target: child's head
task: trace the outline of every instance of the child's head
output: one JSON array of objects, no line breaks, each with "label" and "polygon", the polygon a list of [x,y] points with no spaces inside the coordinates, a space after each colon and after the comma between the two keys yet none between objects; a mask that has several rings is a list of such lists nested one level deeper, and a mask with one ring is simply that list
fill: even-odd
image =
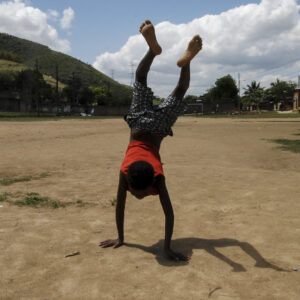
[{"label": "child's head", "polygon": [[135,196],[140,199],[148,195],[154,182],[154,170],[152,166],[152,165],[145,161],[137,161],[133,163],[129,166],[128,173],[128,182],[131,193]]}]

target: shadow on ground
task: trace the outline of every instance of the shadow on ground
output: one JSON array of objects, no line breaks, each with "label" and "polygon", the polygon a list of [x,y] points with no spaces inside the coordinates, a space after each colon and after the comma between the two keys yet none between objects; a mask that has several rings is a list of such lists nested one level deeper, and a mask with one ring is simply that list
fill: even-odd
[{"label": "shadow on ground", "polygon": [[[194,249],[201,249],[206,251],[210,254],[221,260],[231,266],[233,272],[245,272],[246,270],[243,265],[233,261],[221,253],[215,248],[230,247],[239,247],[247,254],[255,260],[255,267],[264,268],[269,268],[278,271],[290,272],[289,271],[270,263],[265,259],[262,256],[253,246],[246,242],[241,242],[237,240],[228,238],[216,239],[187,238],[186,238],[172,240],[172,249],[190,257],[192,256]],[[160,241],[153,245],[148,247],[143,245],[128,243],[123,244],[128,247],[137,248],[154,255],[159,264],[166,266],[182,266],[188,264],[188,262],[177,262],[169,260],[163,255],[163,250],[164,240],[160,240]]]}]

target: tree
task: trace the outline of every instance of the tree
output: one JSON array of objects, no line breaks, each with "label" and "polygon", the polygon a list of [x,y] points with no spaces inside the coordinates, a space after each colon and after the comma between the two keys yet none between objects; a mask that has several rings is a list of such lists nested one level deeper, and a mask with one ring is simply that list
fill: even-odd
[{"label": "tree", "polygon": [[0,74],[0,91],[11,91],[15,90],[16,86],[16,81],[15,83],[16,78],[16,74],[14,72],[8,71],[1,71]]},{"label": "tree", "polygon": [[276,81],[271,83],[271,87],[270,88],[266,90],[265,96],[265,100],[274,103],[274,109],[275,109],[279,110],[280,106],[285,107],[292,107],[293,99],[293,95],[296,84],[292,82],[282,81],[278,79]]},{"label": "tree", "polygon": [[28,69],[29,70],[24,70],[20,72],[19,73],[16,79],[16,85],[17,89],[20,93],[22,101],[25,105],[25,111],[26,111],[30,110],[31,106],[32,90],[32,84],[33,86],[32,79],[32,70]]},{"label": "tree", "polygon": [[48,84],[46,82],[43,77],[42,73],[37,70],[26,69],[18,73],[15,84],[16,86],[16,90],[20,92],[22,100],[25,102],[26,110],[30,109],[39,113],[42,106],[45,103],[49,104],[53,103],[54,99],[54,91],[52,87]]},{"label": "tree", "polygon": [[238,97],[238,88],[235,81],[230,74],[221,78],[217,79],[216,84],[215,82],[216,88],[216,95],[220,97],[218,98],[223,102],[227,100],[236,101]]},{"label": "tree", "polygon": [[80,104],[79,103],[79,98],[80,90],[82,87],[83,86],[81,78],[74,72],[73,72],[71,77],[68,80],[67,85],[63,90],[63,95],[66,96],[70,105],[70,109],[72,113],[72,106]]},{"label": "tree", "polygon": [[187,104],[188,103],[195,103],[196,100],[200,98],[199,97],[194,95],[188,95],[184,97],[183,102]]},{"label": "tree", "polygon": [[80,90],[79,99],[79,104],[81,105],[85,108],[85,112],[88,114],[92,105],[93,105],[95,100],[95,96],[93,92],[90,88],[86,87],[84,87]]},{"label": "tree", "polygon": [[3,50],[1,50],[0,53],[0,59],[12,61],[19,63],[21,62],[21,58],[17,55],[15,53]]},{"label": "tree", "polygon": [[251,106],[251,108],[254,104],[257,108],[257,110],[260,110],[260,104],[264,99],[264,88],[260,87],[260,83],[255,82],[257,81],[252,81],[251,84],[244,88],[245,92],[244,91],[244,96],[242,99],[242,103],[244,107],[247,106]]},{"label": "tree", "polygon": [[94,95],[95,105],[105,105],[109,104],[109,100],[111,99],[111,93],[108,86],[104,85],[105,86],[90,86],[89,88],[92,92]]},{"label": "tree", "polygon": [[208,89],[206,93],[200,97],[202,99],[207,102],[211,102],[214,106],[218,106],[218,104],[231,102],[237,105],[238,97],[238,88],[235,81],[232,77],[231,75],[228,75],[223,77],[216,80],[215,84],[212,88]]}]

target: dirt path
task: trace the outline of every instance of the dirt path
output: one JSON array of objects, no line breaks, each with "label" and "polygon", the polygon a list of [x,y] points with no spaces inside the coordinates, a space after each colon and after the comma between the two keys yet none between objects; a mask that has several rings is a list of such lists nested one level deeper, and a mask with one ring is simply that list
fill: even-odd
[{"label": "dirt path", "polygon": [[[0,196],[6,193],[25,195],[34,192],[54,200],[74,203],[64,209],[20,207],[1,201],[0,216],[0,299],[197,299],[300,299],[300,271],[291,270],[300,267],[300,154],[279,150],[277,145],[268,140],[277,138],[300,139],[294,133],[300,133],[300,121],[285,119],[230,120],[191,118],[179,118],[174,128],[175,137],[164,140],[161,150],[161,155],[175,214],[175,222],[173,247],[192,256],[190,263],[177,263],[166,260],[162,254],[164,227],[164,216],[157,197],[148,197],[143,200],[138,200],[129,195],[126,206],[125,227],[125,237],[127,245],[115,250],[98,248],[100,240],[117,237],[114,219],[114,208],[111,203],[115,197],[120,165],[128,142],[129,134],[127,126],[121,119],[103,120],[81,120],[38,122],[0,122],[0,179],[32,176],[28,182],[19,182],[6,186],[0,184]],[[81,255],[65,258],[66,254],[79,250]],[[75,204],[79,200],[87,205],[82,206]],[[48,173],[46,177],[37,178],[44,173]]]}]

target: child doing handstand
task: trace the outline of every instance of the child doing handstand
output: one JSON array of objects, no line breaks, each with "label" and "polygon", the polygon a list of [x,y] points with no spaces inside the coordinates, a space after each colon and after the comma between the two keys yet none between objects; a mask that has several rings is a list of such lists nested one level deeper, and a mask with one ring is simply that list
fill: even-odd
[{"label": "child doing handstand", "polygon": [[178,60],[177,65],[182,68],[178,84],[169,97],[161,104],[157,107],[153,107],[153,94],[151,90],[147,85],[147,75],[155,56],[160,54],[162,50],[156,39],[154,27],[150,21],[146,20],[140,27],[140,31],[148,44],[149,50],[141,61],[136,71],[136,78],[134,86],[132,103],[129,112],[125,117],[125,120],[128,124],[131,130],[130,135],[130,141],[120,171],[116,208],[116,221],[118,233],[118,239],[112,240],[107,240],[100,243],[100,246],[104,248],[111,246],[115,248],[120,247],[124,242],[124,233],[123,229],[124,221],[124,213],[127,190],[137,198],[141,199],[149,195],[158,195],[165,215],[165,235],[164,250],[167,256],[174,260],[180,260],[187,261],[189,258],[180,253],[174,252],[171,248],[171,239],[173,231],[174,217],[173,211],[166,184],[163,170],[159,153],[160,145],[164,137],[173,135],[172,127],[183,108],[182,100],[189,86],[190,76],[190,62],[193,58],[202,48],[202,41],[199,35],[194,36],[188,45],[187,49],[182,57]]}]

